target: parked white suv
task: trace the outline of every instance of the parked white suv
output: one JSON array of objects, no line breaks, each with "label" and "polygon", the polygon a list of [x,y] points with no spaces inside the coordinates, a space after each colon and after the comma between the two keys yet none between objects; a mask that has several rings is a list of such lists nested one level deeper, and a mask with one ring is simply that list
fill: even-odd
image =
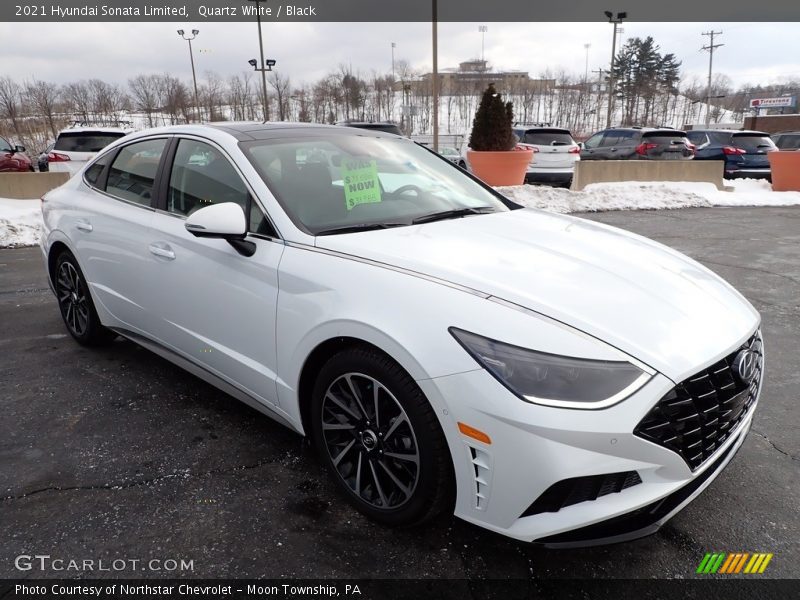
[{"label": "parked white suv", "polygon": [[[574,173],[575,163],[580,160],[580,148],[568,129],[553,127],[547,124],[536,124],[530,125],[518,124],[514,126],[513,131],[518,140],[518,145],[532,149],[534,153],[526,173],[525,182],[566,186],[570,186]],[[463,168],[472,171],[467,158],[468,140],[461,147],[461,157],[457,164]]]},{"label": "parked white suv", "polygon": [[89,160],[93,159],[99,151],[118,139],[135,131],[132,127],[108,127],[79,125],[70,127],[59,132],[55,143],[46,156],[46,161],[40,156],[40,170],[69,173],[73,175],[81,170]]}]

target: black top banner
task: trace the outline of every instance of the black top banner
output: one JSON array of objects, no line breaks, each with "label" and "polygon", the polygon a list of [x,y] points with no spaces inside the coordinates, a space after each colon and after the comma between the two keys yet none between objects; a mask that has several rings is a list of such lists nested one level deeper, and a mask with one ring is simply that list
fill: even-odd
[{"label": "black top banner", "polygon": [[1,0],[0,5],[0,21],[21,22],[186,22],[197,23],[208,21],[224,22],[249,21],[255,19],[257,10],[264,22],[297,21],[337,22],[429,22],[435,19],[444,22],[588,22],[608,20],[606,10],[615,18],[622,12],[625,20],[640,22],[785,22],[800,21],[800,2],[793,0],[493,0],[301,0],[290,2],[279,0],[124,0],[94,1],[90,0]]}]

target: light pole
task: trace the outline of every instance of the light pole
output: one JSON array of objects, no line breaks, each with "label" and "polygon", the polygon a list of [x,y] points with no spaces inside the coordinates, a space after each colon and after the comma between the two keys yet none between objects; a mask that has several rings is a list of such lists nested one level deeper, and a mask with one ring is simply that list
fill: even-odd
[{"label": "light pole", "polygon": [[481,34],[481,61],[484,61],[484,52],[485,34],[489,28],[485,25],[480,25],[478,29],[478,30]]},{"label": "light pole", "polygon": [[194,40],[199,33],[199,30],[193,29],[191,38],[185,35],[185,31],[181,29],[176,31],[183,39],[187,41],[189,45],[191,66],[192,68],[193,81],[195,105],[195,110],[199,118],[199,106],[196,73],[193,57],[192,40]]},{"label": "light pole", "polygon": [[272,71],[272,67],[276,65],[276,59],[264,59],[262,53],[262,67],[258,67],[258,61],[255,59],[249,59],[248,64],[257,72],[261,72],[262,76],[262,91],[263,113],[264,122],[267,122],[269,117],[267,102],[266,72]]},{"label": "light pole", "polygon": [[391,42],[391,46],[392,68],[392,80],[393,84],[396,76],[395,73],[395,52],[396,44],[395,42]]},{"label": "light pole", "polygon": [[[269,111],[267,99],[267,93],[266,72],[272,68],[267,69],[264,56],[262,30],[261,23],[261,11],[260,2],[266,2],[266,0],[246,0],[249,2],[255,2],[256,6],[256,11],[258,31],[261,67],[257,69],[256,65],[253,65],[255,70],[261,72],[262,78],[262,90],[263,112],[263,118],[266,123],[269,119]],[[274,66],[275,61],[272,61]]]},{"label": "light pole", "polygon": [[584,46],[586,52],[585,69],[585,81],[589,82],[588,81],[589,65],[589,50],[591,46],[591,44],[589,43],[585,43]]},{"label": "light pole", "polygon": [[607,121],[607,127],[611,126],[612,113],[614,93],[614,68],[616,48],[617,27],[627,16],[627,12],[616,12],[616,18],[611,11],[604,11],[605,16],[609,19],[609,23],[613,23],[613,30],[612,47],[609,79]]},{"label": "light pole", "polygon": [[433,69],[432,92],[433,114],[432,124],[433,126],[433,150],[438,153],[439,147],[439,126],[438,122],[439,116],[439,87],[438,64],[438,4],[437,0],[433,0],[432,5],[432,57]]}]

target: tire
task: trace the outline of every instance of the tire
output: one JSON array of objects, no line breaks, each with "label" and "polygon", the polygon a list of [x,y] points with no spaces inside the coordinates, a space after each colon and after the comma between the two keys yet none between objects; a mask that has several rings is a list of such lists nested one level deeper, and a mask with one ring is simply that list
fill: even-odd
[{"label": "tire", "polygon": [[[388,526],[415,526],[429,521],[447,508],[452,509],[455,490],[453,468],[447,443],[433,409],[413,379],[390,358],[368,347],[351,347],[333,356],[320,371],[312,395],[312,435],[321,458],[339,487],[354,507],[373,520]],[[375,404],[377,390],[377,419]]]},{"label": "tire", "polygon": [[62,318],[71,336],[82,345],[91,346],[104,345],[114,340],[118,336],[102,325],[95,309],[86,280],[73,254],[68,251],[64,251],[57,257],[53,282]]}]

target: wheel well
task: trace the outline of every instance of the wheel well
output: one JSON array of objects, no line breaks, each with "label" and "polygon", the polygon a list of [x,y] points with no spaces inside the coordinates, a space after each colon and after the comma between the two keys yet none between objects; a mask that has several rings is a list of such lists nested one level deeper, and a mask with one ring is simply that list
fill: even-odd
[{"label": "wheel well", "polygon": [[48,256],[48,274],[52,283],[55,283],[54,279],[56,263],[60,255],[65,251],[69,251],[69,248],[63,242],[57,241],[50,248]]},{"label": "wheel well", "polygon": [[311,424],[310,418],[311,398],[317,374],[326,362],[337,353],[350,347],[359,346],[370,348],[386,356],[395,362],[397,361],[380,348],[359,338],[347,337],[336,337],[321,343],[309,354],[302,368],[298,386],[298,400],[301,416],[301,422],[307,438],[311,440],[310,430]]}]

